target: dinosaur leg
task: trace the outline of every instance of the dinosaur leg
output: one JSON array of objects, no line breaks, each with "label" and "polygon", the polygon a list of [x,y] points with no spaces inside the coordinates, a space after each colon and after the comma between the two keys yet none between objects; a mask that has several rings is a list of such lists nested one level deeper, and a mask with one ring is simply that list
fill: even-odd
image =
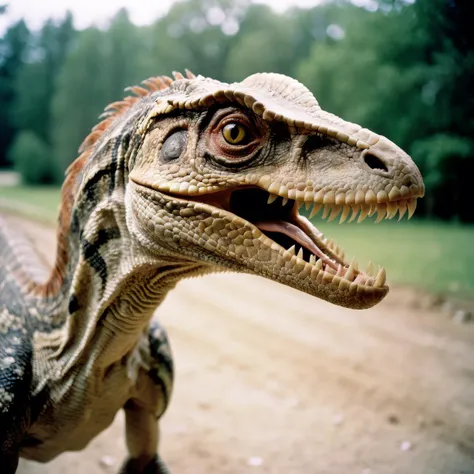
[{"label": "dinosaur leg", "polygon": [[132,400],[125,406],[126,424],[126,439],[129,457],[121,468],[120,474],[170,474],[165,465],[157,453],[158,435],[159,429],[155,414],[140,406]]},{"label": "dinosaur leg", "polygon": [[158,420],[164,412],[168,404],[173,382],[173,365],[171,353],[165,330],[156,321],[152,321],[147,334],[143,336],[133,356],[131,364],[132,372],[137,373],[136,392],[133,398],[128,401],[125,406],[126,424],[126,435],[129,457],[122,467],[121,474],[170,474],[157,452],[159,436]]}]

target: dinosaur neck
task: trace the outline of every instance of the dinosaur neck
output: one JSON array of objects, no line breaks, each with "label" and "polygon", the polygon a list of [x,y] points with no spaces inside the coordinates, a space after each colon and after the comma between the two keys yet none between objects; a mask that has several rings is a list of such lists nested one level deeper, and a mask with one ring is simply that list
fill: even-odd
[{"label": "dinosaur neck", "polygon": [[[125,200],[126,176],[123,165],[118,164],[115,168],[109,164],[100,167],[100,161],[96,157],[93,169],[84,169],[81,181],[77,175],[73,181],[68,179],[63,190],[62,214],[59,220],[58,254],[55,267],[48,282],[35,290],[43,293],[43,299],[50,302],[46,305],[49,319],[48,327],[60,330],[62,334],[56,348],[67,360],[67,364],[84,363],[84,357],[96,359],[94,367],[111,365],[133,348],[156,308],[180,279],[199,272],[200,265],[149,254],[131,237],[126,223]],[[66,186],[80,182],[75,190]]]}]

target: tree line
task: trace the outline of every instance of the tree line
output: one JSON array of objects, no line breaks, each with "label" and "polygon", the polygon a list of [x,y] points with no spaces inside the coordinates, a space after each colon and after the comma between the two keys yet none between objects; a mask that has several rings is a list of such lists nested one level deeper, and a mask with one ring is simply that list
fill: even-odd
[{"label": "tree line", "polygon": [[[78,32],[70,12],[61,20],[48,20],[39,31],[30,31],[24,21],[12,24],[0,40],[0,167],[16,167],[26,183],[61,183],[65,169],[77,155],[77,148],[106,105],[122,97],[124,88],[151,76],[189,69],[196,73],[230,82],[236,81],[256,72],[279,72],[298,78],[313,91],[323,108],[387,136],[409,152],[422,170],[428,188],[420,212],[432,217],[474,222],[470,182],[474,176],[474,73],[474,36],[467,4],[459,0],[373,0],[360,7],[348,0],[335,0],[309,9],[293,8],[281,14],[264,5],[250,3],[246,0],[188,0],[175,3],[167,14],[149,26],[139,27],[133,24],[125,10],[120,10],[105,29],[92,27]],[[9,7],[0,7],[0,15]]]}]

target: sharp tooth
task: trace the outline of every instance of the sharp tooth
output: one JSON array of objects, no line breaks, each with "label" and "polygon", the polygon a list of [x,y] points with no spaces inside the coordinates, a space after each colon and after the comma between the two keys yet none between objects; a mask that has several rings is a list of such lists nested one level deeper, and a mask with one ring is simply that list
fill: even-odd
[{"label": "sharp tooth", "polygon": [[356,193],[355,198],[355,202],[356,204],[360,204],[365,203],[365,198],[366,194],[364,191],[360,190],[359,189]]},{"label": "sharp tooth", "polygon": [[368,214],[370,209],[370,207],[366,205],[362,205],[359,217],[357,221],[357,223],[364,221]]},{"label": "sharp tooth", "polygon": [[302,247],[301,247],[297,254],[298,258],[303,259],[303,251]]},{"label": "sharp tooth", "polygon": [[387,218],[392,219],[396,214],[398,210],[398,204],[395,202],[388,202],[387,205]]},{"label": "sharp tooth", "polygon": [[314,254],[311,254],[309,258],[309,263],[314,265],[316,262],[316,258]]},{"label": "sharp tooth", "polygon": [[322,260],[320,259],[319,258],[316,262],[315,267],[318,270],[322,270],[323,264]]},{"label": "sharp tooth", "polygon": [[328,216],[331,209],[331,206],[326,204],[325,203],[322,218],[322,219],[326,219]]},{"label": "sharp tooth", "polygon": [[343,267],[340,263],[338,266],[337,273],[337,275],[342,276],[343,274]]},{"label": "sharp tooth", "polygon": [[330,239],[328,240],[326,245],[328,249],[333,250],[334,246],[334,242]]},{"label": "sharp tooth", "polygon": [[353,261],[347,270],[344,276],[344,278],[350,281],[353,281],[355,276],[354,261]]},{"label": "sharp tooth", "polygon": [[288,198],[283,198],[282,201],[282,206],[285,206],[288,202]]},{"label": "sharp tooth", "polygon": [[369,204],[376,204],[377,200],[377,198],[374,191],[372,190],[368,190],[366,193],[365,198],[365,202]]},{"label": "sharp tooth", "polygon": [[339,284],[338,288],[341,290],[346,291],[348,291],[350,287],[350,283],[344,278],[341,278]]},{"label": "sharp tooth", "polygon": [[367,275],[372,276],[374,275],[374,271],[372,262],[370,260],[367,266],[367,272],[366,270]]},{"label": "sharp tooth", "polygon": [[325,271],[325,272],[329,273],[333,275],[336,275],[337,271],[332,267],[330,266],[326,266]]},{"label": "sharp tooth", "polygon": [[348,222],[350,223],[351,222],[356,218],[358,214],[360,209],[360,205],[353,205],[352,208],[352,215],[349,220]]},{"label": "sharp tooth", "polygon": [[373,216],[377,211],[377,206],[375,205],[371,205],[368,214],[369,217]]},{"label": "sharp tooth", "polygon": [[407,210],[407,203],[405,200],[401,200],[399,203],[399,221],[402,219],[405,214]]},{"label": "sharp tooth", "polygon": [[322,204],[314,203],[313,206],[313,208],[309,216],[310,219],[316,215],[319,212],[323,205]]},{"label": "sharp tooth", "polygon": [[411,198],[413,199],[409,199],[407,203],[408,211],[408,219],[410,219],[415,211],[417,205],[417,201],[416,198]]},{"label": "sharp tooth", "polygon": [[375,221],[375,223],[379,223],[385,217],[386,213],[386,206],[383,204],[379,204],[377,207],[377,217]]},{"label": "sharp tooth", "polygon": [[332,211],[328,221],[329,222],[333,221],[338,215],[341,212],[342,206],[334,204],[333,206],[332,204]]},{"label": "sharp tooth", "polygon": [[305,202],[300,201],[297,201],[297,205],[298,211],[304,203]]},{"label": "sharp tooth", "polygon": [[295,255],[295,245],[294,245],[287,250],[290,254]]},{"label": "sharp tooth", "polygon": [[351,208],[349,205],[345,205],[344,204],[343,209],[339,222],[339,223],[343,223],[346,220],[350,213]]},{"label": "sharp tooth", "polygon": [[353,270],[358,271],[358,262],[354,259],[356,258],[353,258],[351,264],[351,266],[355,269]]},{"label": "sharp tooth", "polygon": [[267,201],[267,204],[270,204],[274,202],[278,197],[278,195],[275,195],[270,193]]},{"label": "sharp tooth", "polygon": [[312,202],[310,201],[305,201],[305,206],[306,210],[309,210],[312,204]]},{"label": "sharp tooth", "polygon": [[377,287],[381,287],[385,284],[386,280],[386,272],[384,268],[382,267],[381,267],[378,272],[377,276],[375,280],[374,286]]}]

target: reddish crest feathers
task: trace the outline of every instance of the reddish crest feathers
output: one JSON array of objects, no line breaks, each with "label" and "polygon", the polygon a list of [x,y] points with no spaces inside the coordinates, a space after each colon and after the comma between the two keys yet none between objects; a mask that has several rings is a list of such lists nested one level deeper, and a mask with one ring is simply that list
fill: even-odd
[{"label": "reddish crest feathers", "polygon": [[[125,90],[130,92],[135,95],[125,97],[123,100],[114,102],[110,104],[105,108],[104,113],[99,117],[103,119],[96,125],[88,136],[84,140],[79,148],[79,153],[83,153],[92,149],[92,146],[97,142],[100,137],[113,121],[119,116],[123,114],[141,98],[146,96],[156,91],[166,89],[173,83],[173,79],[167,76],[156,76],[142,81],[143,86],[137,85],[125,88]],[[186,68],[186,77],[178,72],[173,72],[174,80],[179,80],[187,78],[193,80],[196,76]]]}]

